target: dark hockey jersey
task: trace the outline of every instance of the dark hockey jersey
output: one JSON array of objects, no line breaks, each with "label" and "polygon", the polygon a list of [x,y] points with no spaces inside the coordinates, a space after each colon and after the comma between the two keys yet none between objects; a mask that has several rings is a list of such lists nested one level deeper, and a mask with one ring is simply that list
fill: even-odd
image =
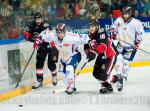
[{"label": "dark hockey jersey", "polygon": [[38,26],[38,24],[37,26],[34,20],[30,25],[26,31],[24,35],[25,35],[25,39],[30,41],[33,42],[36,36],[36,34],[40,34],[42,31],[46,29],[45,24],[48,24],[43,22]]},{"label": "dark hockey jersey", "polygon": [[104,55],[106,59],[110,57],[114,56],[118,54],[117,49],[113,42],[110,38],[105,31],[101,32],[97,32],[94,34],[89,34],[89,36],[92,40],[96,40],[97,44],[98,44],[96,48],[95,47],[95,51],[99,54],[104,54]]}]

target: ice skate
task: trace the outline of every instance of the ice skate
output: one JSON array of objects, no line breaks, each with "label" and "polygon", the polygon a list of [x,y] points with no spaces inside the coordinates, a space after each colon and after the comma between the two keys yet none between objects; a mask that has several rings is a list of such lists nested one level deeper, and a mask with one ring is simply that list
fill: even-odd
[{"label": "ice skate", "polygon": [[123,88],[123,77],[121,75],[117,75],[118,77],[118,81],[116,82],[118,91],[121,92]]},{"label": "ice skate", "polygon": [[52,82],[53,86],[56,86],[57,84],[57,76],[55,75],[56,76],[52,76]]},{"label": "ice skate", "polygon": [[100,90],[100,93],[105,94],[103,93],[108,93],[113,92],[113,88],[112,88],[111,84],[110,84],[106,82],[101,84],[103,85],[102,86]]},{"label": "ice skate", "polygon": [[34,85],[33,87],[32,85],[32,89],[37,89],[41,87],[43,87],[43,86],[42,82],[36,81]]}]

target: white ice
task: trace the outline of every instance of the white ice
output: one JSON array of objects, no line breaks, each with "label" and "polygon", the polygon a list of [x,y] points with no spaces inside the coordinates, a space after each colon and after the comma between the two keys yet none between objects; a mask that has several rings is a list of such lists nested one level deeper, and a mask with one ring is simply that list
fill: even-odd
[{"label": "white ice", "polygon": [[[135,68],[131,68],[128,78],[128,80],[126,84],[122,93],[118,93],[115,88],[115,85],[114,88],[114,92],[110,94],[103,94],[103,95],[99,93],[100,86],[98,82],[94,78],[91,73],[89,74],[79,75],[76,81],[76,85],[77,91],[76,93],[70,96],[67,95],[63,92],[59,92],[56,94],[51,94],[54,89],[57,91],[63,87],[63,83],[61,82],[58,83],[58,86],[54,87],[51,84],[42,88],[38,90],[34,90],[24,95],[17,97],[5,102],[1,103],[0,104],[0,111],[53,111],[104,111],[102,110],[108,111],[150,111],[150,67],[137,67]],[[24,105],[20,108],[19,105]]]}]

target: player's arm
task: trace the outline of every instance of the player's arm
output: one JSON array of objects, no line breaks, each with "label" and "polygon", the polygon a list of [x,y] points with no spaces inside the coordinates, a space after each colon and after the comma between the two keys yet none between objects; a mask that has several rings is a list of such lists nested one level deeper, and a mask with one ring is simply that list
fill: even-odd
[{"label": "player's arm", "polygon": [[144,35],[144,31],[141,21],[137,20],[135,23],[135,38],[134,42],[133,49],[136,50],[138,49],[140,44],[142,40]]},{"label": "player's arm", "polygon": [[[103,54],[107,50],[107,35],[106,32],[100,34],[99,41],[98,42],[96,40],[91,40],[91,41],[89,41],[89,45],[91,49],[95,50],[98,54]],[[99,42],[99,43],[98,43]]]},{"label": "player's arm", "polygon": [[33,31],[33,25],[31,24],[27,29],[27,30],[23,32],[24,38],[29,41],[31,42],[35,42],[34,41],[36,37],[37,35],[38,37],[38,33]]},{"label": "player's arm", "polygon": [[110,36],[111,39],[116,40],[117,36],[118,25],[119,23],[119,19],[116,19],[115,21],[111,26],[109,30]]},{"label": "player's arm", "polygon": [[135,29],[136,29],[136,33],[135,37],[136,35],[136,40],[140,41],[141,42],[143,38],[144,34],[144,30],[141,22],[139,21],[137,21]]},{"label": "player's arm", "polygon": [[88,44],[88,41],[91,39],[87,36],[89,35],[84,35],[74,34],[74,36],[71,36],[71,38],[72,42],[76,44],[77,45],[81,45]]},{"label": "player's arm", "polygon": [[40,39],[44,42],[50,43],[49,44],[50,49],[51,48],[55,46],[56,43],[57,45],[56,40],[56,35],[54,31],[48,28],[46,29],[39,34]]}]

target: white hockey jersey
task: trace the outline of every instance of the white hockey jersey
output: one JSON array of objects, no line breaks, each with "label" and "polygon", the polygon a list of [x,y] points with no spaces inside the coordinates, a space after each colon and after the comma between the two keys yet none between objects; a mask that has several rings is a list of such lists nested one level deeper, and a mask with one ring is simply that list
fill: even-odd
[{"label": "white hockey jersey", "polygon": [[[121,17],[117,19],[116,19],[112,26],[110,27],[112,27],[116,30],[117,30],[118,35],[117,38],[127,42],[133,45],[134,45],[134,41],[137,40],[141,42],[143,37],[144,31],[141,21],[137,19],[133,18],[128,22],[124,22],[123,18]],[[131,47],[131,46],[127,44],[120,41],[121,45],[124,47]]]},{"label": "white hockey jersey", "polygon": [[52,42],[52,41],[54,42],[56,46],[59,51],[60,58],[59,56],[59,58],[64,61],[66,61],[70,58],[75,54],[78,52],[79,45],[80,46],[84,44],[88,43],[89,39],[90,40],[88,36],[85,37],[81,36],[78,34],[70,32],[66,32],[65,35],[65,37],[60,41],[57,36],[55,30],[52,31],[48,30],[44,30],[44,31],[40,33],[40,35],[45,42]]}]

